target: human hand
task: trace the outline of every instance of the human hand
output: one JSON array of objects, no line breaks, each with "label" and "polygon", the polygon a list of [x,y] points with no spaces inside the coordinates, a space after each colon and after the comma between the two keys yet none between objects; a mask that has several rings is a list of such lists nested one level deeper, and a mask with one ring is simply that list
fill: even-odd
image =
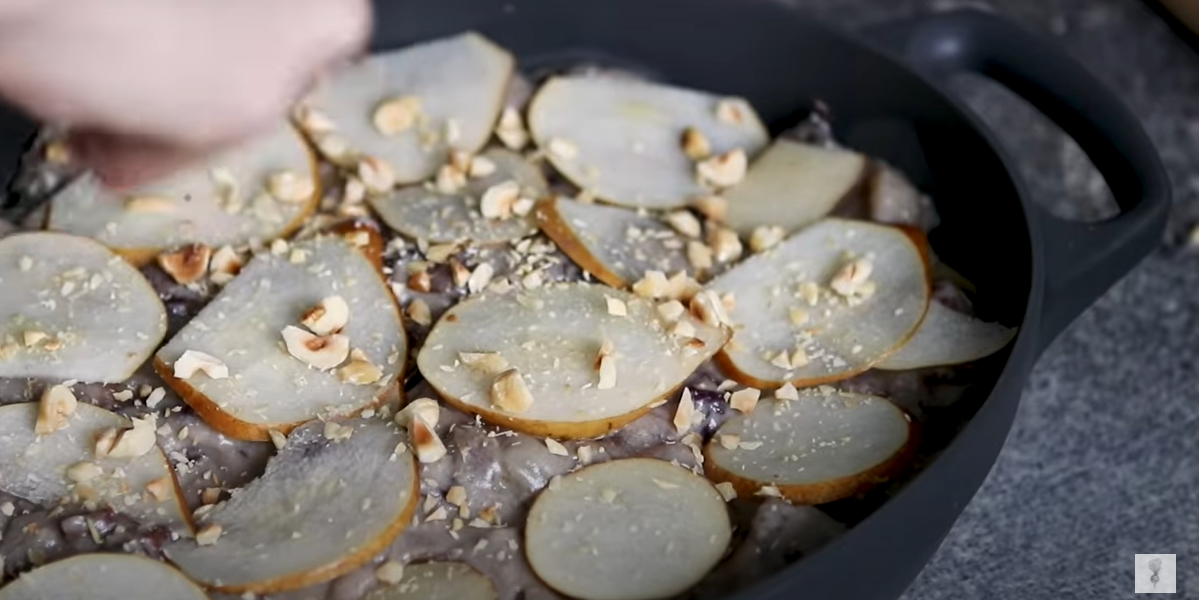
[{"label": "human hand", "polygon": [[363,48],[371,26],[370,0],[15,0],[0,0],[0,95],[42,121],[69,128],[73,155],[112,186],[129,186],[154,178],[275,124],[321,72]]}]

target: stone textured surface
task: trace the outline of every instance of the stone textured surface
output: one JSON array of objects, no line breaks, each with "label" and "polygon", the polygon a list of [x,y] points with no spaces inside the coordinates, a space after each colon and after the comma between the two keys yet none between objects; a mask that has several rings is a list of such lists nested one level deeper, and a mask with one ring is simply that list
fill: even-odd
[{"label": "stone textured surface", "polygon": [[[1163,157],[1176,191],[1166,244],[1087,312],[1047,350],[1030,378],[1017,422],[1000,460],[931,563],[908,591],[905,600],[981,598],[1022,599],[1132,597],[1134,553],[1176,553],[1179,597],[1199,598],[1199,255],[1199,249],[1185,247],[1189,230],[1199,217],[1199,56],[1144,4],[1130,0],[1008,0],[993,3],[934,0],[782,0],[833,23],[854,28],[898,17],[967,5],[980,7],[1010,18],[1030,30],[1053,38],[1117,92],[1138,114]],[[953,85],[1023,161],[1021,170],[1031,192],[1058,213],[1088,220],[1114,212],[1114,202],[1083,153],[1037,113],[988,81],[964,80]]]}]

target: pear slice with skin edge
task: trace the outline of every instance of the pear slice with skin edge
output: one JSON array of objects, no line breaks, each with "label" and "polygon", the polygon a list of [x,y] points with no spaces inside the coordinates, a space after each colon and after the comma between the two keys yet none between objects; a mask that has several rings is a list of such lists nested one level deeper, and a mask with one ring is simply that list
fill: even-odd
[{"label": "pear slice with skin edge", "polygon": [[[284,121],[273,130],[207,159],[202,165],[192,167],[155,182],[120,191],[106,187],[93,176],[85,175],[63,189],[51,201],[47,228],[95,238],[137,266],[150,262],[162,251],[195,242],[213,247],[242,245],[253,239],[268,241],[291,234],[316,209],[321,196],[316,157],[296,130]],[[272,197],[268,189],[270,176],[287,171],[313,185],[309,197],[283,201]]]},{"label": "pear slice with skin edge", "polygon": [[419,482],[413,453],[404,446],[405,437],[393,423],[375,419],[356,419],[339,423],[353,431],[348,438],[332,442],[322,433],[327,423],[313,422],[293,431],[282,450],[268,462],[265,473],[209,512],[199,530],[219,525],[220,535],[213,544],[202,546],[191,540],[179,540],[164,547],[167,557],[189,576],[208,587],[230,594],[249,592],[267,595],[328,581],[363,565],[392,542],[410,521],[419,499]]},{"label": "pear slice with skin edge", "polygon": [[[925,241],[917,231],[859,221],[826,218],[802,230],[768,251],[754,256],[709,283],[706,288],[721,296],[732,294],[734,307],[728,310],[735,334],[717,357],[718,363],[731,378],[747,385],[762,388],[777,387],[789,381],[799,388],[841,380],[869,369],[906,343],[923,320],[931,297]],[[853,263],[864,264],[863,295],[846,297],[830,287]]]},{"label": "pear slice with skin edge", "polygon": [[873,367],[885,370],[902,370],[962,364],[975,361],[995,353],[1008,345],[1017,333],[1017,329],[1004,326],[998,323],[988,323],[953,310],[937,302],[932,302],[920,327],[907,344]]},{"label": "pear slice with skin edge", "polygon": [[171,566],[142,556],[110,553],[80,554],[50,563],[23,574],[0,590],[0,600],[44,600],[51,598],[63,600],[85,598],[92,600],[126,600],[151,597],[175,600],[207,600],[208,596],[197,586]]},{"label": "pear slice with skin edge", "polygon": [[674,597],[699,582],[723,556],[732,536],[725,500],[710,482],[686,469],[658,459],[634,458],[596,464],[555,479],[533,502],[525,525],[525,549],[531,568],[547,585],[570,597],[586,600],[648,600]]},{"label": "pear slice with skin edge", "polygon": [[[568,76],[552,78],[540,88],[530,103],[528,121],[532,136],[558,171],[580,188],[591,192],[601,199],[616,204],[655,209],[685,206],[690,198],[711,193],[697,181],[695,162],[684,153],[681,142],[685,130],[692,127],[703,135],[715,156],[738,149],[751,159],[768,143],[768,132],[747,102],[737,98],[725,98],[698,91],[635,80],[600,76]],[[740,123],[724,122],[717,114],[722,101],[736,103]]]},{"label": "pear slice with skin edge", "polygon": [[521,215],[514,214],[505,219],[489,219],[480,214],[479,201],[491,187],[509,181],[515,181],[520,187],[519,197],[531,202],[543,197],[547,191],[547,184],[540,170],[516,153],[501,149],[491,149],[479,155],[496,166],[495,172],[484,177],[468,179],[467,184],[460,193],[444,194],[420,185],[403,188],[385,196],[371,197],[370,202],[385,223],[394,229],[411,237],[435,243],[444,243],[470,240],[477,244],[504,242],[522,238],[535,232],[536,227],[531,214]]},{"label": "pear slice with skin edge", "polygon": [[498,596],[495,586],[487,577],[468,564],[457,562],[430,562],[405,566],[402,580],[394,585],[380,588],[366,596],[365,600],[496,600]]},{"label": "pear slice with skin edge", "polygon": [[[391,166],[398,184],[415,183],[431,177],[447,159],[451,148],[475,154],[487,143],[500,113],[515,64],[514,57],[478,33],[468,32],[370,56],[335,73],[319,85],[302,104],[328,117],[334,128],[331,134],[342,138],[350,147],[347,156],[324,156],[332,162],[345,165],[359,156],[374,156]],[[405,97],[415,99],[414,108],[419,107],[411,126],[387,136],[375,128],[374,115],[382,104]]]},{"label": "pear slice with skin edge", "polygon": [[[95,457],[96,437],[110,429],[121,431],[132,427],[129,419],[101,408],[82,403],[77,404],[65,427],[48,435],[37,436],[34,428],[39,409],[38,403],[18,403],[0,407],[0,443],[9,450],[0,459],[0,489],[50,508],[62,501],[69,503],[92,502],[133,518],[143,526],[164,526],[184,535],[191,535],[191,518],[182,493],[164,454],[156,445],[143,455],[131,458]],[[88,480],[77,482],[72,480],[67,471],[83,462],[96,466]]]},{"label": "pear slice with skin edge", "polygon": [[[686,259],[684,249],[687,241],[661,221],[626,208],[593,204],[586,204],[563,198],[550,198],[538,204],[537,219],[542,231],[554,241],[563,252],[584,269],[608,285],[620,288],[626,287],[641,279],[647,270],[655,270],[670,274],[683,270],[695,277]],[[677,243],[679,248],[667,248],[665,243]]]},{"label": "pear slice with skin edge", "polygon": [[705,447],[705,474],[715,482],[731,482],[741,498],[760,498],[776,494],[796,504],[822,504],[864,493],[910,465],[918,443],[919,427],[903,410],[882,397],[842,392],[823,387],[802,392],[797,400],[768,400],[761,403],[750,414],[736,414],[724,423]]},{"label": "pear slice with skin edge", "polygon": [[[389,392],[402,380],[407,344],[397,303],[370,258],[339,237],[325,236],[293,244],[285,255],[259,254],[190,322],[156,354],[155,370],[213,428],[236,439],[268,441],[271,429],[284,433],[311,419],[353,415],[384,402]],[[339,370],[349,363],[345,361],[335,368],[320,371],[292,355],[283,346],[282,332],[287,326],[300,327],[303,314],[329,296],[342,296],[349,309],[348,322],[339,335],[348,337],[349,348],[361,351],[380,372],[378,380],[359,384],[343,380]],[[185,380],[174,376],[174,363],[189,349],[211,355],[228,367],[228,378],[214,379],[199,373]],[[299,250],[306,258],[297,264],[291,257]]]},{"label": "pear slice with skin edge", "polygon": [[0,301],[0,377],[111,382],[125,381],[149,357],[167,332],[166,311],[156,292],[138,271],[102,245],[90,239],[52,232],[30,232],[10,235],[0,240],[0,279],[5,287]]},{"label": "pear slice with skin edge", "polygon": [[[656,403],[670,394],[727,340],[727,330],[706,325],[684,314],[688,336],[672,335],[672,324],[660,315],[654,302],[601,285],[573,283],[504,294],[488,293],[474,296],[448,310],[431,331],[416,360],[422,375],[450,404],[493,423],[535,435],[569,438],[595,437],[621,427],[651,410]],[[523,411],[506,410],[492,403],[492,385],[501,371],[515,367],[534,401]],[[616,368],[613,386],[601,389],[598,364],[606,344]],[[610,313],[609,298],[623,305],[625,316]],[[496,355],[492,361],[472,360],[477,354]]]},{"label": "pear slice with skin edge", "polygon": [[747,237],[756,227],[777,226],[788,232],[793,232],[826,216],[843,200],[865,184],[870,163],[865,156],[852,151],[828,148],[781,139],[776,141],[752,163],[744,182],[725,193],[728,204],[725,224]]}]

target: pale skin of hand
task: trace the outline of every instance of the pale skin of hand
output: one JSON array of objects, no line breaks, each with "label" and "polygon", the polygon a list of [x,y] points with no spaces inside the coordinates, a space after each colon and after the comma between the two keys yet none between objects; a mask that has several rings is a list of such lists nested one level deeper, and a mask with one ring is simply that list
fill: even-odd
[{"label": "pale skin of hand", "polygon": [[43,122],[66,126],[72,133],[70,147],[77,159],[112,186],[124,187],[146,182],[280,123],[290,107],[323,72],[363,50],[371,28],[370,0],[0,0],[0,96]]}]

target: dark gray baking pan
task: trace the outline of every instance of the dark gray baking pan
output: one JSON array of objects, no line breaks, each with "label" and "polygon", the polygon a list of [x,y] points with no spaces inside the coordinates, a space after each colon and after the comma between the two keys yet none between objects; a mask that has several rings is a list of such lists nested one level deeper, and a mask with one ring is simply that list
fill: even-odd
[{"label": "dark gray baking pan", "polygon": [[[374,47],[390,48],[468,29],[478,30],[515,53],[526,70],[596,61],[640,70],[667,82],[747,97],[776,132],[791,125],[818,98],[835,114],[835,133],[844,143],[899,166],[934,198],[943,221],[930,238],[935,251],[977,285],[980,314],[1021,325],[1020,334],[992,390],[967,426],[907,485],[843,536],[767,580],[736,595],[735,599],[886,599],[898,597],[927,562],[991,468],[1011,426],[1026,376],[1041,351],[1061,330],[1159,243],[1169,203],[1169,186],[1159,159],[1134,116],[1107,90],[1064,53],[998,19],[977,13],[952,13],[900,23],[872,32],[867,43],[839,34],[790,11],[763,3],[732,0],[513,0],[393,0],[379,2]],[[941,76],[960,71],[974,71],[996,79],[1039,108],[1080,144],[1106,179],[1123,213],[1107,222],[1086,224],[1061,221],[1030,202],[1012,164],[983,125],[934,83]]]},{"label": "dark gray baking pan", "polygon": [[[378,2],[374,48],[391,48],[469,29],[478,30],[514,52],[525,69],[568,67],[582,61],[636,69],[671,83],[747,97],[776,132],[793,125],[819,99],[833,109],[835,135],[846,144],[898,166],[934,198],[943,223],[930,236],[935,252],[976,284],[979,316],[1021,326],[1019,335],[993,385],[972,418],[914,478],[846,534],[769,579],[737,594],[736,599],[868,600],[897,598],[924,566],[990,470],[1011,427],[1025,378],[1040,353],[1072,320],[1159,243],[1169,203],[1170,187],[1155,151],[1131,113],[1112,94],[1061,51],[993,17],[971,12],[945,14],[882,27],[859,40],[836,33],[781,7],[740,0],[387,0]],[[1014,168],[985,127],[935,83],[944,76],[967,70],[996,79],[1039,108],[1079,142],[1106,179],[1123,213],[1105,222],[1086,224],[1061,221],[1030,202]],[[0,119],[0,166],[13,166],[30,129],[16,121]]]}]

